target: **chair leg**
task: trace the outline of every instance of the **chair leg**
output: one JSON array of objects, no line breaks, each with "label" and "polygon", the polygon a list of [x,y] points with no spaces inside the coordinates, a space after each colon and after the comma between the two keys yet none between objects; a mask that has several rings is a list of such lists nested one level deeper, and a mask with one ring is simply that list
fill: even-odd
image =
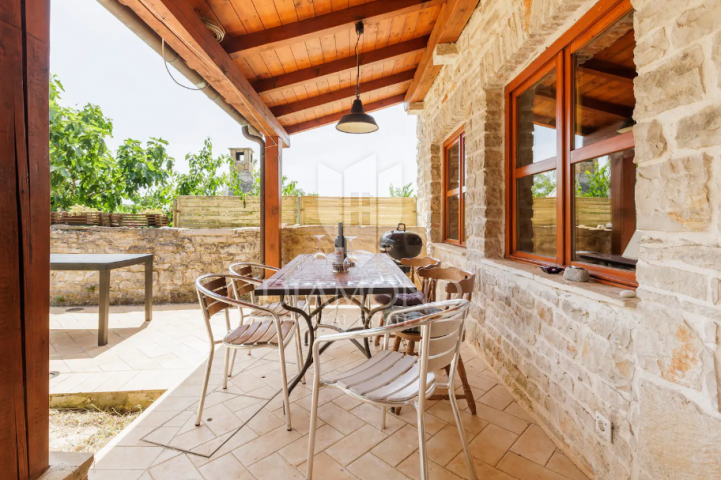
[{"label": "chair leg", "polygon": [[[383,316],[381,315],[379,322],[379,327],[381,327],[385,325],[385,320]],[[380,343],[381,335],[377,335],[375,339],[375,346],[378,346]]]},{"label": "chair leg", "polygon": [[[301,341],[300,326],[299,324],[296,324],[296,337],[295,341],[296,343],[297,359],[297,363],[298,373],[302,370],[304,362],[303,361],[303,354]],[[301,379],[301,384],[306,384],[305,375]]]},{"label": "chair leg", "polygon": [[476,406],[474,397],[473,392],[468,382],[466,373],[464,365],[462,360],[459,355],[458,369],[458,373],[461,380],[464,392],[464,396],[472,415],[476,415]]},{"label": "chair leg", "polygon": [[459,433],[462,445],[466,458],[467,465],[472,480],[477,480],[477,475],[471,455],[468,449],[467,441],[461,418],[456,396],[454,390],[449,390],[449,397],[454,417]]},{"label": "chair leg", "polygon": [[314,459],[315,441],[317,425],[317,418],[318,402],[320,386],[320,380],[317,375],[314,375],[310,418],[309,435],[308,450],[307,469],[306,476],[307,480],[312,480]]},{"label": "chair leg", "polygon": [[[399,336],[396,335],[392,351],[397,352],[399,351],[402,340]],[[391,410],[395,415],[400,415],[401,409],[401,407],[392,407]]]},{"label": "chair leg", "polygon": [[228,373],[228,377],[231,378],[233,374],[234,365],[236,360],[237,349],[233,349],[232,357],[229,370]]},{"label": "chair leg", "polygon": [[226,346],[225,347],[224,361],[223,380],[223,389],[227,389],[228,383],[228,378],[230,354],[230,348]]},{"label": "chair leg", "polygon": [[211,344],[208,358],[207,363],[203,386],[202,385],[201,395],[198,407],[196,421],[195,425],[200,426],[206,393],[207,393],[207,389],[214,356],[214,346],[215,345]]},{"label": "chair leg", "polygon": [[291,421],[291,416],[288,384],[286,372],[285,358],[283,341],[279,339],[279,356],[281,372],[283,386],[284,403],[286,422],[286,428],[289,432],[292,428]]},{"label": "chair leg", "polygon": [[386,421],[387,407],[383,406],[382,408],[381,406],[381,430],[385,430],[386,426]]},{"label": "chair leg", "polygon": [[421,480],[428,480],[428,471],[427,456],[425,434],[424,411],[423,405],[419,402],[416,406],[417,410],[417,417],[419,445],[420,476]]}]

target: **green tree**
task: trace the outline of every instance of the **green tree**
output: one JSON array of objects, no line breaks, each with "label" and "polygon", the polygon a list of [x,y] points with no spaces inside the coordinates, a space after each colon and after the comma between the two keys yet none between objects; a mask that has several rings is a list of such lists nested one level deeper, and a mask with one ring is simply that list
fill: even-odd
[{"label": "green tree", "polygon": [[609,161],[599,168],[596,160],[594,161],[595,167],[593,171],[589,170],[585,170],[585,175],[587,176],[588,182],[585,186],[578,182],[576,182],[576,197],[608,198],[610,189],[610,174]]},{"label": "green tree", "polygon": [[[213,156],[211,139],[207,138],[204,142],[203,148],[197,153],[193,153],[187,154],[185,158],[189,165],[190,171],[186,174],[178,174],[176,178],[176,184],[175,195],[207,195],[211,196],[220,194],[232,179],[230,174],[222,172],[223,165],[232,166],[232,161],[228,155]],[[236,189],[231,186],[232,191]],[[236,179],[238,175],[233,175]]]},{"label": "green tree", "polygon": [[551,195],[556,189],[556,171],[551,171],[535,175],[533,179],[532,194],[534,198],[547,197]]},{"label": "green tree", "polygon": [[169,197],[174,159],[167,154],[167,142],[153,137],[144,148],[138,140],[127,139],[114,156],[107,146],[106,139],[112,136],[113,128],[112,121],[104,115],[98,106],[87,104],[80,110],[59,105],[60,93],[65,91],[62,84],[54,75],[50,82],[50,153],[51,175],[51,209],[56,210],[66,210],[76,205],[107,212],[134,211],[144,208],[158,208],[169,209]]},{"label": "green tree", "polygon": [[413,193],[412,183],[408,183],[400,188],[394,188],[392,183],[389,188],[389,192],[391,197],[412,197],[414,192]]}]

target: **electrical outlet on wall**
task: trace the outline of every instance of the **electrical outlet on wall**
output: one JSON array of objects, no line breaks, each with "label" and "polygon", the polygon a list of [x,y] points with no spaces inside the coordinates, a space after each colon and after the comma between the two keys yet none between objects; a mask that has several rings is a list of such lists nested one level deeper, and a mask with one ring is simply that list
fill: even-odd
[{"label": "electrical outlet on wall", "polygon": [[608,442],[612,444],[612,424],[609,419],[602,415],[600,412],[596,411],[595,424],[596,431],[598,435]]}]

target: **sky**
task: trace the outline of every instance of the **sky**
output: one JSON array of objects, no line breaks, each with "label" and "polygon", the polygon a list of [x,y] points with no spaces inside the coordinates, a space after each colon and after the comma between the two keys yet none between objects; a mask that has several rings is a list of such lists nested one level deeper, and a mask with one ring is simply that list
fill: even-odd
[{"label": "sky", "polygon": [[[114,136],[108,143],[114,151],[127,137],[145,141],[152,137],[159,137],[169,141],[169,151],[176,161],[176,169],[184,173],[188,168],[184,158],[187,153],[200,150],[206,137],[211,137],[215,154],[228,153],[229,148],[258,148],[242,136],[241,127],[201,92],[187,90],[175,84],[166,71],[162,58],[98,3],[92,0],[51,0],[51,72],[57,75],[65,88],[61,101],[63,105],[80,107],[89,102],[100,106],[105,115],[113,120]],[[388,183],[416,184],[416,117],[404,113],[402,105],[371,113],[380,127],[378,132],[366,135],[352,135],[338,132],[333,124],[291,136],[291,147],[283,150],[283,174],[308,192],[328,191],[328,186],[317,180],[330,170],[341,174],[343,193],[376,191],[380,195],[386,195]],[[174,77],[183,84],[191,86],[185,78],[171,67]],[[373,161],[375,169],[363,168]]]}]

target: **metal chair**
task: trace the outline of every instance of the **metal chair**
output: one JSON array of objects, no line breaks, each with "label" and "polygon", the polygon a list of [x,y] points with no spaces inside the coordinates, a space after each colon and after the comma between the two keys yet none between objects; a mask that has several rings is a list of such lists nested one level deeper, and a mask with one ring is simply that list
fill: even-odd
[{"label": "metal chair", "polygon": [[[296,319],[283,321],[276,312],[267,308],[240,300],[240,292],[245,291],[251,286],[258,285],[262,282],[254,278],[230,274],[207,274],[198,278],[195,283],[200,306],[203,314],[210,342],[210,347],[206,370],[196,417],[196,426],[200,425],[216,345],[221,344],[226,346],[223,381],[223,388],[227,390],[230,354],[230,350],[250,350],[258,348],[278,348],[280,363],[287,429],[291,430],[290,404],[285,361],[285,349],[295,333],[299,341],[299,326]],[[247,323],[242,322],[237,328],[231,329],[228,309],[234,306],[240,308],[248,308],[265,313],[267,318]],[[210,322],[211,317],[222,310],[225,314],[227,332],[221,340],[215,340],[213,334]],[[301,359],[300,342],[297,340],[299,370],[302,364]],[[229,297],[229,282],[236,298]]]},{"label": "metal chair", "polygon": [[[464,299],[455,299],[398,310],[391,315],[399,315],[430,308],[439,309],[434,313],[401,323],[359,331],[334,334],[318,338],[313,346],[314,371],[309,445],[307,465],[307,479],[312,480],[319,395],[321,386],[338,388],[356,399],[382,407],[381,428],[385,428],[387,408],[413,404],[417,408],[421,475],[422,480],[428,480],[428,464],[426,451],[424,417],[426,399],[432,396],[437,387],[447,388],[450,393],[450,401],[472,479],[477,479],[472,459],[470,455],[453,386],[454,376],[450,376],[446,385],[439,384],[433,372],[450,364],[454,372],[459,359],[465,320],[470,302]],[[386,337],[385,346],[390,333],[400,332],[411,327],[421,327],[422,339],[419,356],[408,356],[385,349],[350,371],[321,379],[320,346],[325,343],[343,340],[360,339],[381,335]]]},{"label": "metal chair", "polygon": [[[437,281],[445,281],[446,301],[455,298],[462,298],[471,301],[475,280],[475,275],[468,271],[455,267],[418,268],[417,274],[422,283],[423,292],[429,302],[434,302],[436,297]],[[415,328],[397,333],[393,347],[393,351],[399,351],[402,340],[407,340],[406,354],[415,355],[415,345],[421,341],[422,333]],[[477,411],[473,392],[468,381],[462,358],[458,360],[458,372],[462,385],[464,393],[457,398],[465,399],[472,415],[476,415]],[[431,400],[447,400],[449,395],[437,394]],[[446,364],[445,369],[450,377],[454,371]],[[396,408],[393,413],[400,414],[400,408]],[[399,318],[399,322],[406,319]]]}]

